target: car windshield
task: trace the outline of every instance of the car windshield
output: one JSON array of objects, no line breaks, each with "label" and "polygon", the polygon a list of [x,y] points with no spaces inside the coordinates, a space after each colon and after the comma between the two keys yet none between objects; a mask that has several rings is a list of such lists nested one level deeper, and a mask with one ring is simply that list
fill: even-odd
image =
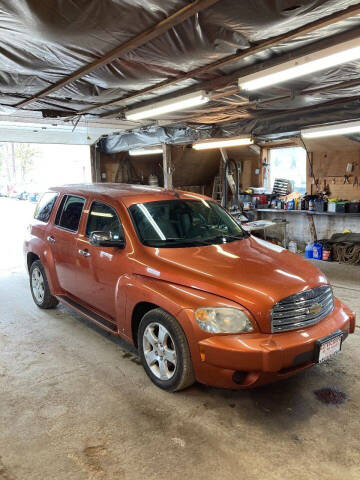
[{"label": "car windshield", "polygon": [[232,242],[243,239],[247,235],[229,214],[216,203],[203,200],[189,200],[176,199],[172,200],[159,201],[136,204],[130,206],[129,210],[139,237],[143,244],[153,247],[186,247],[202,245],[209,245]]}]

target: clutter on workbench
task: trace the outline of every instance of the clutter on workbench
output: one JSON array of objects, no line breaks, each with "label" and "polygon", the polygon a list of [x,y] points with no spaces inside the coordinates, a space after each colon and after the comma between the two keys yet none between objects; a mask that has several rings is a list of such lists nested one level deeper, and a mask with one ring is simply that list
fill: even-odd
[{"label": "clutter on workbench", "polygon": [[242,203],[244,210],[261,209],[267,208],[271,209],[292,211],[294,210],[324,213],[326,212],[339,214],[352,213],[360,213],[360,199],[349,201],[347,199],[335,198],[330,198],[326,195],[322,193],[315,195],[302,194],[298,192],[293,192],[287,195],[275,196],[273,194],[257,193],[247,193],[241,193],[239,198]]}]

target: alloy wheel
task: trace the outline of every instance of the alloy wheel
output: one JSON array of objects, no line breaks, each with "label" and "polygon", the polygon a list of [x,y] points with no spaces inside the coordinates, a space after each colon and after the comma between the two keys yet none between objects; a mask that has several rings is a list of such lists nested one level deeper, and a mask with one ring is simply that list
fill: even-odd
[{"label": "alloy wheel", "polygon": [[174,376],[177,363],[177,356],[174,342],[169,331],[162,324],[155,322],[151,322],[146,328],[143,335],[143,351],[146,362],[152,373],[160,380],[169,380]]},{"label": "alloy wheel", "polygon": [[40,305],[43,302],[45,294],[44,278],[39,268],[34,268],[33,272],[32,273],[32,280],[31,284],[33,293],[36,300]]}]

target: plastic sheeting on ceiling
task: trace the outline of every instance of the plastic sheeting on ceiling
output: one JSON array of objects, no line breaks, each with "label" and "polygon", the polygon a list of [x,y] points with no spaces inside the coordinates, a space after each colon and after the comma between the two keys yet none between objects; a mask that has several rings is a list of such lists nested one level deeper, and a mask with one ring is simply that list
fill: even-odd
[{"label": "plastic sheeting on ceiling", "polygon": [[[248,48],[253,44],[294,29],[359,3],[351,0],[219,0],[216,4],[174,27],[154,40],[121,56],[109,64],[29,105],[25,109],[45,112],[52,111],[52,115],[72,115],[85,108],[91,108],[91,113],[95,115],[113,111],[115,107],[99,107],[100,104],[132,93]],[[0,108],[10,114],[15,105],[105,54],[189,3],[183,0],[59,0],[55,2],[40,2],[36,0],[2,0],[0,8]],[[224,94],[199,109],[163,116],[163,123],[170,122],[171,126],[159,127],[152,122],[134,124],[128,121],[126,128],[134,130],[103,141],[101,147],[108,151],[117,151],[144,144],[184,142],[221,134],[227,135],[251,132],[261,135],[280,133],[290,129],[294,131],[310,123],[354,118],[360,115],[360,86],[323,92],[313,95],[303,95],[270,103],[256,103],[250,106],[243,106],[244,96],[237,93],[235,81],[232,89],[224,88],[218,92]],[[350,18],[218,69],[210,71],[163,89],[143,95],[126,103],[128,105],[145,101],[231,73],[245,66],[264,61],[327,37],[360,27],[360,15]],[[316,88],[359,77],[360,62],[353,62],[266,91],[266,97],[280,96],[295,90]],[[344,106],[325,104],[345,97],[349,99]]]}]

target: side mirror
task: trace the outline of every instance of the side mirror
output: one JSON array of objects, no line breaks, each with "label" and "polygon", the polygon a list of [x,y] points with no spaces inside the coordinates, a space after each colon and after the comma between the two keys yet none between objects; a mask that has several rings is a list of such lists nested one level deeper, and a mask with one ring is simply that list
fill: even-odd
[{"label": "side mirror", "polygon": [[120,239],[114,238],[112,234],[110,233],[99,231],[95,231],[90,234],[90,236],[89,241],[91,245],[96,246],[112,247],[123,248],[125,247],[125,243],[124,239]]}]

